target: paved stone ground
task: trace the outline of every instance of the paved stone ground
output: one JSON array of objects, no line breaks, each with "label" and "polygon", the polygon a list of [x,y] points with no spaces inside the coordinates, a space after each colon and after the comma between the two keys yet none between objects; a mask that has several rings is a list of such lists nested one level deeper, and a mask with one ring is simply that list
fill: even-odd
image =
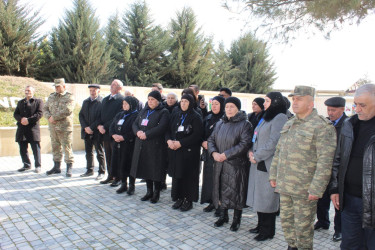
[{"label": "paved stone ground", "polygon": [[[136,182],[136,193],[132,197],[125,194],[116,194],[115,189],[107,185],[100,185],[95,177],[83,178],[78,176],[85,171],[85,158],[83,152],[76,152],[73,177],[68,179],[61,175],[47,177],[44,172],[52,167],[52,156],[48,154],[42,156],[42,175],[31,172],[21,173],[15,171],[22,166],[20,157],[0,157],[0,249],[136,249],[286,249],[288,245],[284,242],[279,217],[277,221],[277,232],[274,239],[261,243],[255,241],[248,230],[256,226],[256,215],[247,208],[244,212],[241,227],[237,233],[229,231],[230,223],[220,228],[212,227],[216,219],[212,213],[201,212],[205,205],[195,204],[193,209],[184,213],[171,209],[172,202],[170,197],[171,179],[168,179],[168,190],[163,192],[159,203],[155,204],[140,201],[146,190],[144,183]],[[339,244],[331,241],[333,230],[322,230],[315,233],[314,244],[314,249],[339,249]],[[230,219],[234,212],[230,211]]]}]

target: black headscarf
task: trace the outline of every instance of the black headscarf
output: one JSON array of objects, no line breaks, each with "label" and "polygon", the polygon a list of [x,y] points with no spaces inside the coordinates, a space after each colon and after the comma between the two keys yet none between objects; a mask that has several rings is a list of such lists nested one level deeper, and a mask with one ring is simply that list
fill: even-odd
[{"label": "black headscarf", "polygon": [[129,110],[125,110],[125,114],[130,113],[131,113],[136,110],[138,109],[138,105],[139,101],[134,97],[130,96],[126,96],[124,99],[124,101],[126,101],[129,105],[130,106]]},{"label": "black headscarf", "polygon": [[221,96],[216,96],[211,100],[213,101],[215,100],[219,102],[220,104],[220,110],[218,114],[214,114],[211,110],[212,116],[214,118],[219,117],[219,119],[223,116],[225,107],[224,102],[225,102],[225,98]]},{"label": "black headscarf", "polygon": [[185,99],[189,101],[189,105],[187,110],[185,111],[184,112],[181,108],[181,100],[180,103],[180,107],[181,111],[183,114],[191,112],[194,108],[195,107],[194,103],[195,105],[194,97],[192,95],[188,94],[184,94],[181,98],[182,99],[180,100]]},{"label": "black headscarf", "polygon": [[271,99],[271,103],[267,110],[265,112],[263,116],[264,120],[267,121],[271,121],[274,117],[280,113],[281,113],[285,114],[287,109],[286,108],[286,104],[282,95],[280,92],[268,92],[266,96]]}]

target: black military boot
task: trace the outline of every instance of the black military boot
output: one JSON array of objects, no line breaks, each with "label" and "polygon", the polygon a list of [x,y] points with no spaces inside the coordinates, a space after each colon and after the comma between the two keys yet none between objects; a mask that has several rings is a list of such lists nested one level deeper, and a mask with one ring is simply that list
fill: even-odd
[{"label": "black military boot", "polygon": [[128,189],[127,184],[127,180],[123,181],[122,182],[120,188],[116,190],[116,193],[120,194],[126,192]]},{"label": "black military boot", "polygon": [[50,170],[46,172],[47,175],[58,174],[62,173],[61,172],[61,162],[54,162],[54,167]]},{"label": "black military boot", "polygon": [[72,163],[67,163],[66,166],[67,166],[66,171],[66,177],[72,177]]},{"label": "black military boot", "polygon": [[141,199],[141,201],[146,201],[153,197],[153,182],[149,180],[147,180],[146,183],[147,187],[147,191],[145,195],[145,197],[144,195]]},{"label": "black military boot", "polygon": [[220,227],[224,225],[224,223],[228,223],[229,219],[228,214],[228,209],[221,209],[220,212],[220,216],[219,218],[214,224],[215,227]]},{"label": "black military boot", "polygon": [[127,193],[129,195],[133,195],[135,190],[135,178],[130,176],[129,177],[129,187]]},{"label": "black military boot", "polygon": [[234,209],[234,213],[233,220],[232,224],[230,228],[231,231],[237,231],[239,229],[241,221],[242,211],[243,210]]}]

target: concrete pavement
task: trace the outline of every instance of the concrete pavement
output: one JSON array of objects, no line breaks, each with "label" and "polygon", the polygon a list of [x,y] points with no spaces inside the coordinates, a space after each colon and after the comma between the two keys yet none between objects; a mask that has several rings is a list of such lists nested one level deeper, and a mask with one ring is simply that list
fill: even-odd
[{"label": "concrete pavement", "polygon": [[[248,208],[244,210],[241,227],[238,232],[231,232],[229,228],[232,220],[233,211],[229,211],[230,221],[221,228],[215,228],[213,225],[216,219],[212,213],[205,213],[201,210],[207,205],[195,203],[193,209],[185,213],[171,209],[172,202],[170,197],[171,179],[168,177],[168,190],[161,193],[160,201],[156,204],[139,201],[146,191],[145,183],[141,183],[137,179],[135,195],[116,194],[116,188],[100,184],[95,180],[96,176],[84,178],[79,177],[85,170],[86,162],[84,152],[75,152],[75,161],[72,178],[65,178],[65,163],[61,175],[48,176],[44,173],[52,167],[52,154],[42,154],[42,174],[37,174],[30,171],[22,173],[16,172],[22,165],[20,157],[0,157],[0,249],[157,249],[288,249],[281,231],[280,219],[277,218],[276,234],[274,239],[260,243],[253,240],[254,236],[247,231],[256,226],[257,220],[256,214]],[[315,231],[314,244],[314,249],[339,249],[339,244],[331,240],[333,233],[333,226],[328,230]],[[334,213],[331,207],[331,218]]]}]

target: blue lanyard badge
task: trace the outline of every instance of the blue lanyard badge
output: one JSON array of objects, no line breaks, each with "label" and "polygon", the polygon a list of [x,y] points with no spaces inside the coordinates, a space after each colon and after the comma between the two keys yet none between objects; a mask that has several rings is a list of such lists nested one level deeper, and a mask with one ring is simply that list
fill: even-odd
[{"label": "blue lanyard badge", "polygon": [[184,116],[183,114],[181,118],[181,123],[179,127],[178,128],[178,132],[183,132],[184,131],[184,127],[183,124],[187,116],[187,114]]},{"label": "blue lanyard badge", "polygon": [[[254,129],[254,134],[252,140],[253,143],[255,143],[257,137],[258,131],[255,131]],[[259,122],[256,128],[257,128],[263,123],[264,119],[262,118]]]},{"label": "blue lanyard badge", "polygon": [[137,110],[133,111],[133,112],[129,114],[125,114],[122,119],[119,120],[117,124],[117,125],[121,125],[119,126],[123,125],[124,122],[127,116],[129,116],[134,113],[138,111]]},{"label": "blue lanyard badge", "polygon": [[143,126],[147,126],[149,121],[148,118],[155,110],[148,110],[146,118],[142,120],[141,126],[142,125]]}]

